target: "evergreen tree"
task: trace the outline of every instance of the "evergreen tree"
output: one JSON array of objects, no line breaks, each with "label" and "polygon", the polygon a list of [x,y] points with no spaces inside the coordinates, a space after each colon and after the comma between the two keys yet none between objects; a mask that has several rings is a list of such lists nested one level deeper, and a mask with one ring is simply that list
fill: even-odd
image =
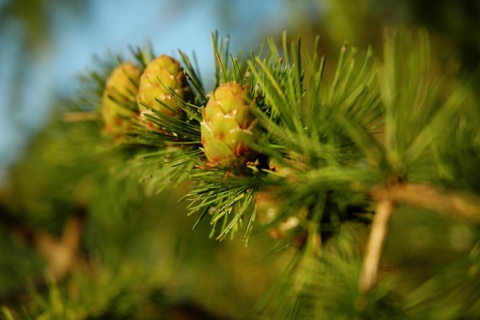
[{"label": "evergreen tree", "polygon": [[[326,72],[326,59],[318,54],[319,37],[308,51],[284,34],[280,46],[271,39],[264,48],[246,58],[230,53],[227,42],[214,34],[215,80],[213,89],[204,88],[195,60],[179,51],[179,60],[154,53],[151,48],[133,49],[129,57],[118,56],[102,62],[83,78],[83,87],[77,98],[58,109],[51,124],[37,139],[21,162],[17,163],[2,194],[2,248],[2,312],[5,319],[132,319],[217,319],[478,319],[480,315],[479,237],[480,209],[478,166],[480,158],[480,113],[475,78],[464,80],[443,74],[433,65],[427,32],[398,29],[386,34],[382,54],[344,44],[331,74]],[[181,218],[173,211],[185,211]]]}]

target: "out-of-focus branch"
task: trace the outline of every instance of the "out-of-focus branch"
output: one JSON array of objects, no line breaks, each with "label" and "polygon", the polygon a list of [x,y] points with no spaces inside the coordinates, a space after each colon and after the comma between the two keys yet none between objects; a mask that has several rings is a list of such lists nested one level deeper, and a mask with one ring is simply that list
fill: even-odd
[{"label": "out-of-focus branch", "polygon": [[100,118],[98,112],[68,112],[63,115],[63,120],[67,122],[71,122],[86,121],[98,120]]},{"label": "out-of-focus branch", "polygon": [[474,195],[456,191],[446,191],[438,189],[432,186],[420,184],[402,183],[392,185],[377,187],[371,192],[374,199],[382,199],[386,198],[391,199],[394,203],[407,205],[424,209],[454,218],[458,218],[467,219],[477,224],[480,224],[480,199]]},{"label": "out-of-focus branch", "polygon": [[179,304],[172,304],[169,306],[168,319],[172,319],[193,320],[197,319],[212,320],[221,320],[225,319],[223,316],[217,315],[206,309],[193,303],[183,303]]},{"label": "out-of-focus branch", "polygon": [[385,198],[380,200],[377,204],[376,212],[375,213],[369,238],[367,243],[365,255],[359,281],[359,287],[361,292],[367,292],[375,286],[377,279],[378,270],[383,248],[387,234],[388,228],[388,224],[394,210],[394,204],[390,199]]},{"label": "out-of-focus branch", "polygon": [[85,212],[83,208],[77,208],[66,224],[63,231],[62,237],[58,239],[52,236],[47,233],[35,230],[27,226],[19,219],[5,208],[1,206],[0,211],[0,225],[3,225],[8,232],[19,239],[24,241],[38,250],[49,262],[46,272],[47,276],[58,280],[62,278],[74,268],[80,256],[79,254],[84,225]]},{"label": "out-of-focus branch", "polygon": [[373,219],[371,232],[368,240],[362,269],[359,283],[359,287],[362,292],[367,292],[375,286],[377,279],[378,270],[384,244],[388,229],[388,224],[394,210],[395,206],[401,204],[424,209],[453,218],[466,219],[475,223],[480,224],[480,199],[473,195],[457,191],[445,191],[428,185],[405,183],[400,182],[376,187],[371,192],[372,197],[377,203],[376,211]]},{"label": "out-of-focus branch", "polygon": [[83,233],[85,213],[83,209],[77,208],[76,212],[72,215],[65,225],[61,239],[56,239],[44,234],[39,234],[34,243],[36,248],[48,259],[50,263],[46,271],[47,275],[56,279],[60,279],[67,275],[75,266],[79,262],[81,241]]}]

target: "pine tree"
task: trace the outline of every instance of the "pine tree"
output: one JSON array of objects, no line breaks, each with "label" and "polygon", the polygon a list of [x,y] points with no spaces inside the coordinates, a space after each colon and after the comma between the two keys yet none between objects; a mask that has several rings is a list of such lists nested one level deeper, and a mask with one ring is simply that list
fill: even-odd
[{"label": "pine tree", "polygon": [[[136,103],[131,99],[143,82],[131,73],[115,92],[124,93],[117,98],[107,80],[130,61],[145,75],[154,56],[150,47],[132,50],[131,59],[118,56],[100,65],[83,79],[84,88],[62,116],[54,121],[37,142],[49,141],[54,151],[34,147],[18,165],[3,195],[6,204],[2,220],[11,233],[32,244],[37,256],[18,270],[9,270],[17,278],[32,277],[32,289],[16,291],[15,281],[5,276],[3,316],[8,319],[35,318],[87,319],[98,318],[174,319],[189,312],[190,318],[317,319],[474,319],[480,318],[480,249],[479,245],[480,201],[478,166],[480,158],[480,113],[475,79],[459,79],[442,73],[430,63],[432,58],[427,31],[392,30],[384,40],[383,55],[344,44],[332,74],[326,72],[326,59],[317,53],[319,38],[315,40],[313,52],[303,50],[300,39],[292,42],[284,33],[280,47],[271,39],[264,49],[246,59],[230,54],[227,43],[214,34],[215,85],[210,91],[204,87],[197,68],[185,53],[179,52],[181,63],[168,59],[175,68],[165,79],[161,74],[147,77],[154,89]],[[250,260],[270,252],[271,264],[264,260],[258,273],[239,263],[238,256],[247,253]],[[179,219],[167,213],[185,203],[188,219]],[[120,124],[114,139],[102,133],[116,123]],[[240,290],[229,275],[236,274],[243,285],[257,290]],[[220,255],[229,260],[223,270],[212,263]],[[113,113],[118,121],[109,121],[111,103],[124,111]],[[14,248],[30,250],[4,235]],[[172,243],[170,251],[164,253],[158,243]],[[11,250],[1,265],[7,265],[16,250]],[[32,198],[20,199],[29,187]],[[36,279],[42,266],[46,275]],[[180,204],[172,203],[174,197],[181,198]],[[197,270],[184,270],[188,263]],[[198,252],[209,256],[199,260]]]}]

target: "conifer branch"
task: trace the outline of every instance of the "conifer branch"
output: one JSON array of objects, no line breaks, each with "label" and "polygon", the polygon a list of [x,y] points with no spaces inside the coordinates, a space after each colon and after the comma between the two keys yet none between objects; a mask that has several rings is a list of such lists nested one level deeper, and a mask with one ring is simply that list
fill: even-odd
[{"label": "conifer branch", "polygon": [[60,239],[56,239],[51,237],[43,237],[42,239],[38,239],[36,246],[50,261],[50,265],[46,272],[50,273],[56,279],[61,279],[77,266],[79,258],[79,253],[81,244],[81,240],[83,236],[84,223],[85,213],[83,208],[78,208],[74,214],[69,219],[64,227],[62,235]]},{"label": "conifer branch", "polygon": [[396,205],[400,204],[412,206],[424,209],[453,218],[462,218],[467,219],[476,223],[480,223],[480,199],[471,194],[462,193],[458,191],[443,191],[428,185],[405,183],[397,183],[386,186],[375,188],[372,192],[373,198],[377,200],[377,206],[369,238],[367,244],[365,256],[360,278],[359,284],[361,292],[368,292],[375,286],[381,254],[387,233],[389,221]]},{"label": "conifer branch", "polygon": [[458,218],[464,218],[480,225],[480,199],[474,195],[458,191],[446,191],[424,184],[403,183],[388,186],[375,188],[372,192],[372,196],[377,199],[384,197],[388,198],[395,203],[413,206],[432,211],[449,217]]},{"label": "conifer branch", "polygon": [[47,233],[32,229],[27,226],[20,221],[12,214],[1,208],[0,222],[11,234],[35,248],[42,255],[49,261],[45,274],[56,279],[61,279],[71,271],[77,265],[81,241],[83,234],[84,220],[85,214],[83,208],[78,208],[68,221],[64,228],[62,238],[58,239]]},{"label": "conifer branch", "polygon": [[32,244],[37,236],[36,235],[37,232],[26,226],[11,212],[7,208],[0,204],[0,224],[13,236],[29,244]]},{"label": "conifer branch", "polygon": [[387,234],[388,224],[394,210],[394,203],[387,197],[385,197],[378,201],[375,214],[373,220],[370,235],[367,243],[365,255],[359,282],[360,291],[365,293],[371,290],[375,285],[377,281],[378,270],[383,248]]},{"label": "conifer branch", "polygon": [[80,112],[68,112],[63,115],[63,120],[67,122],[87,121],[98,120],[99,116],[98,112],[89,112],[84,111]]}]

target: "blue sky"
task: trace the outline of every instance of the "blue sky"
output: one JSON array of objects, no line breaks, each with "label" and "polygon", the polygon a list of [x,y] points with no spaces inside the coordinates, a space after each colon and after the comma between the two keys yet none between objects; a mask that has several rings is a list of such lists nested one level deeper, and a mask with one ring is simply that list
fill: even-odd
[{"label": "blue sky", "polygon": [[[22,91],[21,101],[12,101],[11,96],[15,63],[19,62],[21,46],[19,41],[24,35],[21,24],[12,20],[0,33],[0,40],[5,44],[0,49],[0,58],[3,62],[0,71],[0,172],[19,155],[29,139],[41,126],[45,121],[56,94],[70,94],[75,91],[76,75],[91,67],[94,55],[105,56],[110,52],[119,53],[128,53],[128,45],[141,46],[148,41],[152,43],[157,54],[164,53],[176,55],[178,49],[190,54],[194,50],[201,66],[201,75],[206,83],[211,82],[213,63],[211,33],[218,30],[222,36],[230,33],[232,52],[256,50],[259,45],[259,35],[276,33],[289,27],[288,20],[290,14],[284,5],[290,1],[274,0],[233,0],[222,2],[223,7],[230,15],[222,17],[217,1],[173,0],[169,1],[141,0],[134,1],[120,0],[107,0],[97,1],[91,0],[89,10],[79,18],[60,5],[58,1],[52,1],[49,8],[51,39],[51,46],[33,59],[29,65],[28,74],[20,84]],[[5,4],[9,0],[0,0],[0,9]]]}]

